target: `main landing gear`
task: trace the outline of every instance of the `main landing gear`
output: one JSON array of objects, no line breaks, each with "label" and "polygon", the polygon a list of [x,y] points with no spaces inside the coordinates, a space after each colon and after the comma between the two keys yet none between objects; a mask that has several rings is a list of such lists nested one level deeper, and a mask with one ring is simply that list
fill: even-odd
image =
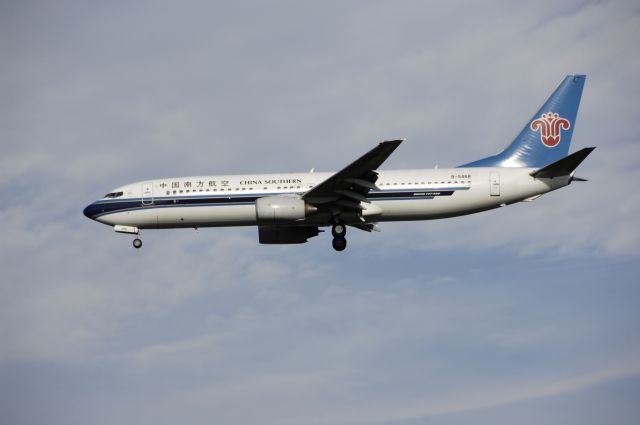
[{"label": "main landing gear", "polygon": [[332,244],[333,248],[337,251],[343,251],[347,245],[347,241],[345,237],[346,233],[346,225],[342,222],[338,222],[333,225],[332,230],[333,239]]},{"label": "main landing gear", "polygon": [[142,240],[140,238],[136,238],[133,240],[133,244],[134,248],[138,249],[142,247]]}]

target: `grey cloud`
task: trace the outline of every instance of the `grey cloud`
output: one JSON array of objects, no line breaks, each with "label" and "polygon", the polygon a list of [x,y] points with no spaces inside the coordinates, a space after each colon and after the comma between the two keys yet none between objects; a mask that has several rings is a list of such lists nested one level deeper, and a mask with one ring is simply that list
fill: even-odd
[{"label": "grey cloud", "polygon": [[[2,147],[0,179],[2,238],[0,242],[0,408],[12,422],[193,423],[395,423],[430,416],[433,422],[513,423],[513,412],[543,411],[549,405],[563,418],[583,418],[558,406],[568,396],[585,412],[598,409],[590,389],[604,395],[619,394],[637,377],[637,257],[640,235],[636,227],[638,155],[638,11],[625,2],[429,3],[345,2],[317,5],[296,2],[223,4],[23,2],[1,5],[0,48],[6,61],[0,71]],[[129,239],[83,218],[81,208],[113,187],[128,182],[173,175],[338,169],[384,137],[408,137],[385,168],[456,165],[503,149],[565,74],[584,71],[588,76],[573,147],[599,146],[578,171],[591,182],[574,185],[533,202],[473,216],[432,222],[385,224],[381,235],[350,231],[350,249],[341,256],[330,251],[326,234],[301,247],[258,246],[255,228],[144,232],[145,248],[134,252]],[[637,417],[637,401],[628,395],[618,407],[625,419]]]}]

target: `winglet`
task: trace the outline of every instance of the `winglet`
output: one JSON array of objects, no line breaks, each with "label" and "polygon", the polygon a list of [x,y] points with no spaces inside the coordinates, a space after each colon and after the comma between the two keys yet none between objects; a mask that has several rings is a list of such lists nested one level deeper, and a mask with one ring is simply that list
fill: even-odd
[{"label": "winglet", "polygon": [[551,178],[571,175],[581,163],[596,147],[586,147],[566,157],[533,172],[529,174],[536,178]]}]

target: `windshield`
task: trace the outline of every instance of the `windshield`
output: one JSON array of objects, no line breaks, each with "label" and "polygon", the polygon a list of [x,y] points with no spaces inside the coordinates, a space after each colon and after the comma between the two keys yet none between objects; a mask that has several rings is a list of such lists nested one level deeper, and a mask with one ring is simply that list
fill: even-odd
[{"label": "windshield", "polygon": [[117,198],[123,196],[123,192],[112,192],[105,195],[104,198]]}]

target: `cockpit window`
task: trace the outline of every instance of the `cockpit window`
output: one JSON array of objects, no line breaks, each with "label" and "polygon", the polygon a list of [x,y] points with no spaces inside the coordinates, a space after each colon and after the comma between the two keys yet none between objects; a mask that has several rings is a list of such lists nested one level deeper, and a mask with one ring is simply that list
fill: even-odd
[{"label": "cockpit window", "polygon": [[105,195],[104,198],[117,198],[123,196],[123,192],[112,192]]}]

